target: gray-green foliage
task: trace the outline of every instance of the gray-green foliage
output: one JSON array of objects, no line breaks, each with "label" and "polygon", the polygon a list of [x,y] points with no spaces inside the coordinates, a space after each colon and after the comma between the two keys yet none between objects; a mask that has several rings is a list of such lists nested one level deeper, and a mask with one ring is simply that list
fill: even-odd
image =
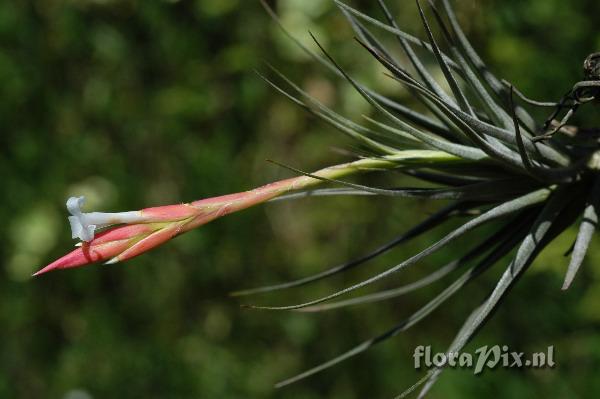
[{"label": "gray-green foliage", "polygon": [[[436,188],[401,188],[385,189],[334,180],[328,181],[350,187],[337,193],[350,196],[361,192],[404,197],[418,196],[432,200],[449,199],[457,201],[398,238],[356,260],[296,281],[239,292],[244,295],[268,292],[307,284],[356,267],[419,234],[444,223],[455,210],[480,213],[435,243],[405,261],[341,290],[300,304],[281,306],[249,306],[255,309],[319,311],[394,297],[408,291],[405,287],[322,305],[327,302],[403,271],[472,230],[491,221],[520,216],[513,233],[507,237],[503,228],[473,248],[474,253],[490,251],[485,258],[470,269],[430,302],[394,328],[353,348],[339,356],[278,384],[283,386],[314,374],[356,355],[412,326],[513,249],[517,249],[513,259],[489,296],[467,320],[449,349],[452,353],[462,350],[500,302],[508,290],[541,250],[583,215],[577,239],[573,245],[564,289],[570,285],[586,254],[598,221],[600,175],[591,160],[599,154],[600,145],[583,145],[572,135],[549,137],[544,123],[537,123],[525,107],[514,105],[514,87],[494,75],[477,54],[462,30],[448,0],[428,4],[446,51],[433,32],[428,16],[418,0],[416,6],[428,40],[420,39],[400,29],[384,1],[377,1],[387,21],[382,22],[341,1],[335,0],[336,4],[355,32],[357,42],[386,69],[390,80],[402,85],[429,110],[420,112],[403,107],[352,77],[311,33],[322,55],[310,50],[293,37],[264,2],[266,9],[290,37],[315,60],[348,82],[387,122],[375,121],[376,130],[362,126],[328,108],[274,68],[275,73],[289,89],[264,78],[276,90],[356,140],[366,153],[383,158],[400,151],[420,148],[441,151],[466,162],[460,170],[454,170],[445,163],[417,163],[401,170],[428,183],[436,183]],[[395,36],[410,64],[404,66],[371,30],[373,26]],[[444,81],[436,81],[415,48],[435,59]],[[444,369],[440,368],[428,373],[420,396],[425,395]],[[446,274],[444,267],[410,286],[420,288]],[[475,256],[471,253],[452,261],[450,265],[459,265]],[[459,179],[458,183],[432,179],[437,174]],[[314,194],[333,195],[334,191],[318,191]]]}]

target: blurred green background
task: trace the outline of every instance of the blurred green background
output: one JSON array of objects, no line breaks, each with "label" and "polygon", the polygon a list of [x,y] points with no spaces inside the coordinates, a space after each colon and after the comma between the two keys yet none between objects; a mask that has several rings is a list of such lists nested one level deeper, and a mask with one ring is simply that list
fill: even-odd
[{"label": "blurred green background", "polygon": [[[132,1],[90,0],[0,1],[0,95],[2,196],[0,242],[0,397],[5,398],[315,398],[386,398],[400,393],[424,374],[413,367],[412,350],[422,344],[444,351],[470,310],[483,299],[504,265],[500,264],[414,328],[330,370],[286,388],[274,391],[272,384],[327,359],[384,330],[410,314],[445,287],[452,278],[396,300],[319,314],[272,313],[240,309],[239,303],[286,304],[328,293],[395,264],[445,234],[442,228],[341,277],[281,294],[238,300],[227,297],[230,291],[308,275],[366,252],[411,226],[440,205],[415,200],[380,198],[328,198],[269,204],[222,219],[181,237],[149,254],[123,264],[82,268],[31,279],[30,274],[72,248],[64,206],[67,196],[86,194],[89,210],[131,210],[245,190],[291,174],[264,161],[267,157],[310,170],[348,159],[334,149],[352,148],[348,139],[279,96],[254,74],[253,69],[267,71],[263,61],[275,64],[319,99],[356,120],[373,111],[346,85],[304,55],[278,30],[257,1],[231,0]],[[545,251],[469,348],[505,343],[515,350],[533,352],[555,345],[557,368],[540,370],[497,369],[476,377],[469,371],[447,371],[433,391],[432,398],[499,397],[592,397],[600,394],[600,381],[594,373],[600,366],[600,247],[597,239],[572,289],[565,293],[560,290],[566,261],[562,256],[574,237],[572,230]],[[595,0],[454,1],[463,26],[492,69],[536,99],[556,100],[581,77],[581,63],[588,53],[600,50],[599,3]],[[273,3],[285,24],[308,44],[310,29],[351,72],[385,93],[411,105],[407,92],[383,77],[378,66],[354,40],[346,21],[330,1],[282,0]],[[405,272],[358,294],[410,282],[461,252],[467,240]],[[390,1],[401,27],[424,38],[414,2]],[[381,19],[374,0],[351,3]],[[580,113],[580,122],[598,122],[593,109]],[[391,177],[373,177],[375,184],[392,184]]]}]

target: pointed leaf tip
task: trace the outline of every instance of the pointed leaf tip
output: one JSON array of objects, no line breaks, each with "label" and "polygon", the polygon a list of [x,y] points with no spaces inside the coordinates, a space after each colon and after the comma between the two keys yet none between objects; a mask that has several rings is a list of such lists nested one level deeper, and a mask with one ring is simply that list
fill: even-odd
[{"label": "pointed leaf tip", "polygon": [[57,268],[56,267],[54,264],[49,264],[51,265],[48,265],[43,268],[32,274],[32,277],[36,277],[42,274],[44,274],[53,270]]},{"label": "pointed leaf tip", "polygon": [[116,257],[114,257],[107,261],[102,264],[106,265],[109,265],[114,264],[119,262],[119,259],[117,255]]}]

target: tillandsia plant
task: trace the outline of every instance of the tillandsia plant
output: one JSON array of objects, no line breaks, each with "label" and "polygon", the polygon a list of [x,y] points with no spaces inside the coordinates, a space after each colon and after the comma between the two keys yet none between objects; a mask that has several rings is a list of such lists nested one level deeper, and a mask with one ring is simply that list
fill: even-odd
[{"label": "tillandsia plant", "polygon": [[[579,230],[572,248],[563,288],[570,286],[584,258],[597,224],[600,201],[600,130],[566,125],[569,119],[582,105],[598,103],[600,89],[600,54],[592,54],[584,63],[584,81],[577,83],[558,103],[530,101],[509,83],[498,78],[487,68],[465,36],[448,0],[429,3],[431,14],[429,18],[417,0],[417,8],[428,40],[423,40],[401,30],[383,0],[377,0],[384,18],[376,19],[340,1],[335,2],[354,30],[358,44],[385,68],[390,81],[403,85],[428,111],[419,112],[394,101],[361,83],[344,70],[315,39],[323,54],[318,54],[304,46],[281,25],[275,13],[264,3],[266,9],[289,37],[318,62],[344,79],[378,112],[382,120],[367,117],[364,123],[353,121],[327,107],[275,69],[271,68],[279,83],[261,75],[265,81],[292,101],[354,139],[363,152],[357,159],[309,174],[292,168],[299,176],[263,186],[254,190],[186,203],[118,213],[82,212],[83,197],[69,199],[67,205],[73,237],[81,241],[76,249],[42,269],[36,275],[53,270],[77,267],[97,262],[113,263],[126,260],[146,252],[178,235],[225,215],[268,201],[310,196],[353,195],[379,195],[451,201],[416,226],[362,257],[299,280],[237,292],[246,295],[268,292],[304,285],[354,268],[460,215],[469,219],[438,241],[397,265],[337,292],[299,304],[284,306],[250,306],[259,309],[306,311],[320,311],[396,297],[421,288],[461,269],[462,273],[438,295],[412,315],[378,336],[321,365],[280,383],[286,385],[332,366],[412,327],[513,250],[514,255],[496,285],[466,320],[447,351],[458,352],[468,343],[522,274],[527,270],[541,250],[572,225],[578,223]],[[411,284],[394,289],[347,299],[338,298],[413,266],[424,258],[486,224],[496,226],[494,233],[474,244],[466,253]],[[359,173],[375,172],[396,171],[428,183],[426,188],[378,188],[339,180]],[[394,36],[411,65],[402,65],[371,31],[371,27],[381,29]],[[427,393],[445,367],[436,367],[401,397],[422,385],[421,397]],[[437,81],[420,56],[421,52],[435,59],[446,82]],[[550,107],[548,121],[537,123],[525,106]],[[430,26],[433,20],[441,36],[435,37]],[[318,188],[324,183],[342,186],[337,188]]]}]

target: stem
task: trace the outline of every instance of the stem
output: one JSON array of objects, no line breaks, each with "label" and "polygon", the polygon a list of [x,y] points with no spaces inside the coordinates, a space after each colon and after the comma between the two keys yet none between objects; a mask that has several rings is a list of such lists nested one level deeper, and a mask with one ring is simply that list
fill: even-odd
[{"label": "stem", "polygon": [[[191,206],[209,210],[187,227],[192,228],[224,215],[254,206],[287,193],[309,189],[323,183],[325,181],[308,176],[303,175],[268,184],[249,191],[226,195],[192,202]],[[337,179],[369,171],[394,169],[404,167],[415,167],[438,166],[449,164],[472,162],[441,151],[419,150],[409,150],[378,158],[366,158],[325,168],[312,174],[327,179]]]}]

